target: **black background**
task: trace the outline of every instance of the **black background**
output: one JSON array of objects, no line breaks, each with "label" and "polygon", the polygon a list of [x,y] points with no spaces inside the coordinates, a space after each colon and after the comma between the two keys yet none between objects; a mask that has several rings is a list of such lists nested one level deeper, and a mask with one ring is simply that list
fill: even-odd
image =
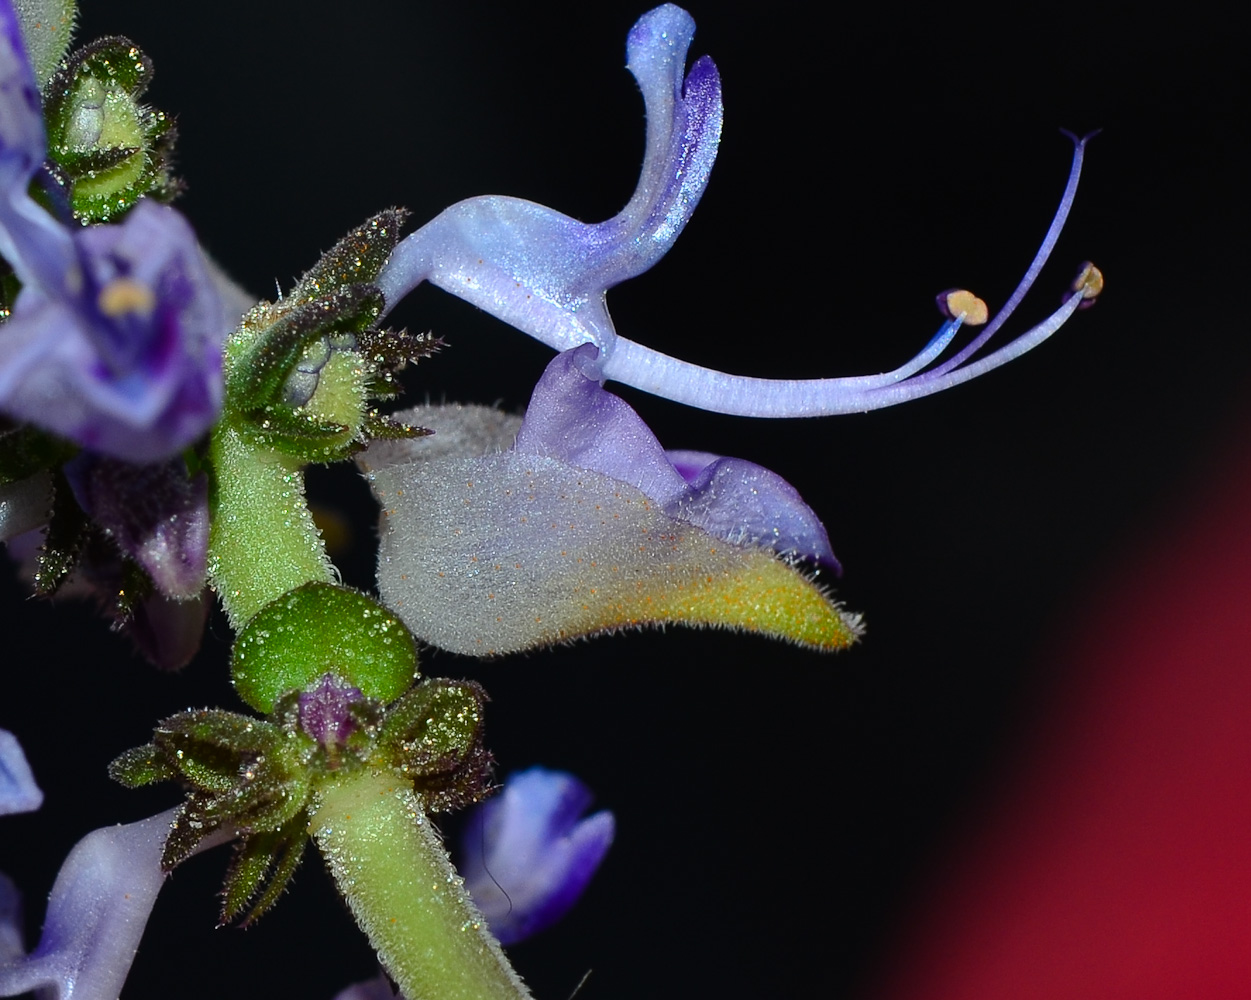
[{"label": "black background", "polygon": [[[830,658],[743,636],[682,631],[621,636],[487,664],[431,653],[425,671],[478,677],[493,695],[488,737],[504,771],[539,763],[578,772],[617,815],[619,837],[589,894],[567,922],[512,952],[539,997],[562,1000],[591,968],[582,997],[775,997],[852,994],[877,962],[892,962],[892,931],[1062,670],[1066,637],[1091,613],[1120,554],[1152,544],[1235,424],[1251,360],[1242,296],[1247,268],[1245,55],[1232,30],[1195,7],[1161,16],[1051,4],[996,13],[961,5],[919,12],[888,6],[836,15],[823,6],[771,1],[750,14],[697,5],[694,54],[711,53],[724,76],[727,125],[713,180],[687,231],[656,269],[610,293],[621,334],[723,370],[791,377],[881,372],[912,356],[939,325],[931,296],[956,284],[1001,304],[1032,257],[1064,185],[1071,146],[1057,131],[1099,129],[1068,229],[1012,330],[1046,316],[1082,259],[1096,260],[1109,280],[1105,298],[1036,352],[980,381],[898,409],[824,420],[756,422],[698,413],[622,388],[665,444],[743,456],[784,474],[823,516],[846,571],[838,592],[869,624],[863,645]],[[624,67],[624,35],[643,8],[615,1],[572,8],[361,0],[348,4],[88,2],[80,38],[130,34],[156,62],[151,102],[178,116],[185,210],[210,249],[257,295],[289,283],[342,233],[384,205],[408,205],[417,223],[474,193],[519,195],[596,222],[629,199],[643,150],[642,100]],[[156,675],[85,608],[31,603],[7,580],[0,722],[22,738],[48,799],[41,813],[3,821],[0,863],[28,892],[31,936],[61,857],[91,827],[144,817],[174,802],[172,790],[130,793],[108,784],[103,763],[146,738],[156,719],[192,705],[237,706],[224,669],[230,633],[216,618],[203,654],[181,675]],[[222,851],[180,868],[159,901],[124,998],[287,997],[320,1000],[373,971],[372,956],[311,854],[285,902],[250,931],[213,930]],[[394,319],[444,336],[452,346],[414,374],[413,393],[521,407],[551,352],[439,291],[419,289]],[[349,511],[358,528],[355,556],[341,560],[349,581],[368,585],[373,520],[360,484],[348,473],[314,475],[314,494]]]}]

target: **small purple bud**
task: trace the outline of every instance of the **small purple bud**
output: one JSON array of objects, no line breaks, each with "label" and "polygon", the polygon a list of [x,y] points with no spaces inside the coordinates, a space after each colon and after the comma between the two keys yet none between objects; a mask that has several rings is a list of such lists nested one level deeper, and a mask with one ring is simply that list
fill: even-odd
[{"label": "small purple bud", "polygon": [[571,909],[588,885],[613,841],[616,820],[611,812],[603,811],[579,820],[592,798],[590,790],[572,774],[535,767],[510,776],[501,792],[470,813],[462,843],[461,871],[469,891],[496,937],[507,946],[549,927]]},{"label": "small purple bud", "polygon": [[349,685],[333,674],[327,673],[314,688],[299,695],[299,720],[301,728],[311,738],[323,746],[342,745],[357,727],[357,723],[351,711],[351,706],[364,700],[361,689]]}]

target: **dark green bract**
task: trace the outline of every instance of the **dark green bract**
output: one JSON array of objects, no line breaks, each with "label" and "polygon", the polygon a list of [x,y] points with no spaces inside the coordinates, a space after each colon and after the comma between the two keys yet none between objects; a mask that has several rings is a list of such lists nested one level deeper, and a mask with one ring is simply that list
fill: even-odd
[{"label": "dark green bract", "polygon": [[231,672],[236,689],[245,702],[258,711],[270,713],[281,695],[306,689],[330,672],[360,689],[365,696],[387,703],[399,697],[418,675],[415,643],[410,633],[394,615],[371,598],[354,590],[314,581],[291,591],[262,608],[245,626],[234,647]]}]

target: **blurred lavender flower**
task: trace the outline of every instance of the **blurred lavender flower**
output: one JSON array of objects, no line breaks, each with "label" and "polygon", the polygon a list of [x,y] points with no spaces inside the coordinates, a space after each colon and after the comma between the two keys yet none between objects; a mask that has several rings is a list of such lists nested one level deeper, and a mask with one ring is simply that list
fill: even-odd
[{"label": "blurred lavender flower", "polygon": [[496,937],[505,945],[513,944],[554,924],[577,902],[600,865],[615,835],[614,814],[604,810],[580,820],[593,797],[589,789],[571,774],[536,767],[510,776],[499,794],[476,807],[467,817],[459,867],[468,889]]},{"label": "blurred lavender flower", "polygon": [[0,410],[102,453],[131,462],[148,463],[172,457],[207,431],[220,409],[222,392],[221,353],[227,326],[224,310],[190,227],[174,209],[142,201],[120,225],[81,227],[55,219],[29,196],[29,187],[39,174],[47,151],[39,94],[10,0],[0,0],[0,254],[22,283],[22,290],[0,332]]},{"label": "blurred lavender flower", "polygon": [[554,357],[536,386],[524,421],[484,407],[426,406],[398,416],[435,431],[433,436],[407,441],[376,441],[357,459],[384,509],[378,576],[382,597],[420,639],[454,652],[494,656],[598,632],[650,623],[679,622],[756,630],[829,651],[851,644],[859,634],[858,618],[846,614],[790,563],[803,558],[836,568],[826,531],[815,514],[782,478],[750,462],[690,452],[667,455],[646,424],[625,402],[604,390],[599,380],[595,345],[585,344]]},{"label": "blurred lavender flower", "polygon": [[[606,308],[606,290],[650,268],[667,252],[688,221],[707,184],[722,131],[721,85],[715,65],[705,56],[696,61],[683,82],[684,60],[696,26],[687,11],[668,3],[642,16],[627,38],[628,67],[638,81],[647,109],[647,144],[641,175],[634,195],[621,214],[592,226],[531,202],[500,196],[475,197],[454,205],[400,243],[377,280],[390,308],[414,287],[427,280],[560,351],[588,342],[600,347],[600,376],[673,400],[715,412],[756,417],[818,416],[871,410],[918,398],[972,379],[1036,347],[1101,290],[1103,277],[1087,263],[1055,313],[1002,348],[973,361],[973,356],[996,333],[1028,292],[1054,247],[1075,196],[1086,140],[1077,138],[1069,178],[1055,216],[1030,267],[1003,309],[991,320],[984,302],[962,289],[941,294],[939,305],[947,320],[925,348],[909,362],[884,374],[840,378],[777,380],[732,375],[694,365],[618,336]],[[936,365],[962,325],[985,324],[987,329],[955,355]]]},{"label": "blurred lavender flower", "polygon": [[160,867],[161,852],[175,809],[140,822],[98,829],[79,841],[64,862],[52,890],[40,943],[29,956],[13,956],[0,966],[0,996],[12,996],[41,987],[48,991],[39,995],[54,1000],[115,1000],[121,990],[154,902],[165,876]]},{"label": "blurred lavender flower", "polygon": [[[178,811],[176,807],[139,822],[96,829],[77,843],[63,863],[50,895],[40,942],[32,953],[22,956],[20,946],[0,956],[0,996],[13,996],[38,989],[41,1000],[116,1000],[125,981],[157,895],[167,876],[160,864],[163,847]],[[0,881],[0,949],[5,946],[4,907],[16,911],[16,898],[5,896],[5,885]],[[226,842],[235,835],[231,828],[204,838],[195,852]]]},{"label": "blurred lavender flower", "polygon": [[0,728],[0,815],[14,814],[37,810],[43,802],[43,793],[36,783],[21,746],[14,735],[6,730]]}]

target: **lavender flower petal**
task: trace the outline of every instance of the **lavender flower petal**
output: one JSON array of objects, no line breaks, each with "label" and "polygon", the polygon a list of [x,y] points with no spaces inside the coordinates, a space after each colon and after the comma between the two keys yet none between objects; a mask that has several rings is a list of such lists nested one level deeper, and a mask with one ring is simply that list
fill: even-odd
[{"label": "lavender flower petal", "polygon": [[0,331],[0,410],[72,439],[86,447],[130,462],[145,463],[171,458],[206,432],[217,416],[222,398],[221,351],[226,329],[223,310],[190,227],[173,209],[142,201],[119,226],[94,226],[76,235],[85,292],[73,298],[51,298],[36,286],[24,287],[10,319]]},{"label": "lavender flower petal", "polygon": [[43,804],[43,793],[37,784],[18,740],[11,732],[0,728],[0,816],[35,811]]},{"label": "lavender flower petal", "polygon": [[[515,446],[518,453],[546,456],[576,467],[599,472],[638,488],[670,516],[738,544],[765,547],[781,554],[809,558],[831,567],[838,567],[826,531],[815,513],[786,481],[768,470],[746,460],[709,456],[690,482],[676,467],[645,423],[627,403],[602,388],[596,369],[597,348],[584,344],[553,359],[536,386]],[[695,453],[685,453],[688,468]]]},{"label": "lavender flower petal", "polygon": [[6,964],[18,960],[25,954],[24,937],[22,926],[22,914],[21,895],[13,881],[6,875],[0,871],[0,969]]},{"label": "lavender flower petal", "polygon": [[209,533],[208,480],[203,473],[189,479],[183,460],[138,466],[83,452],[66,465],[66,472],[80,507],[116,541],[121,550],[145,569],[163,595],[180,601],[198,597],[205,584]]},{"label": "lavender flower petal", "polygon": [[49,989],[48,997],[62,1000],[116,1000],[130,968],[152,906],[165,877],[160,868],[161,851],[176,809],[140,822],[95,830],[78,843],[67,857],[53,887],[40,944],[28,957],[0,966],[0,995],[9,996],[42,987]]},{"label": "lavender flower petal", "polygon": [[404,995],[394,990],[385,975],[381,973],[372,979],[350,985],[335,995],[334,1000],[405,1000]]},{"label": "lavender flower petal", "polygon": [[716,153],[722,122],[720,82],[715,66],[706,56],[695,63],[683,86],[682,72],[695,25],[689,14],[670,3],[647,13],[632,29],[627,42],[628,66],[642,89],[648,117],[646,158],[635,194],[620,214],[598,225],[584,224],[544,206],[513,198],[489,195],[457,203],[401,242],[377,279],[389,307],[426,279],[561,351],[589,341],[609,350],[616,336],[604,299],[605,290],[648,269],[668,250],[685,225],[704,190]]},{"label": "lavender flower petal", "polygon": [[614,815],[606,810],[580,820],[592,797],[588,788],[573,775],[535,767],[510,777],[499,794],[476,808],[466,820],[460,869],[467,887],[496,937],[507,946],[549,927],[567,913],[582,895],[611,845],[615,831]]},{"label": "lavender flower petal", "polygon": [[[159,865],[164,843],[178,809],[174,808],[139,822],[97,829],[77,843],[63,864],[52,889],[39,945],[29,955],[0,963],[0,997],[41,989],[40,1000],[116,1000],[128,974],[153,905],[166,876]],[[224,829],[200,842],[195,852],[226,842],[236,834]]]},{"label": "lavender flower petal", "polygon": [[46,137],[42,119],[39,89],[24,46],[20,25],[10,0],[0,0],[0,255],[11,264],[24,286],[40,287],[53,296],[63,290],[76,262],[71,234],[29,197],[28,188],[46,153]]}]

